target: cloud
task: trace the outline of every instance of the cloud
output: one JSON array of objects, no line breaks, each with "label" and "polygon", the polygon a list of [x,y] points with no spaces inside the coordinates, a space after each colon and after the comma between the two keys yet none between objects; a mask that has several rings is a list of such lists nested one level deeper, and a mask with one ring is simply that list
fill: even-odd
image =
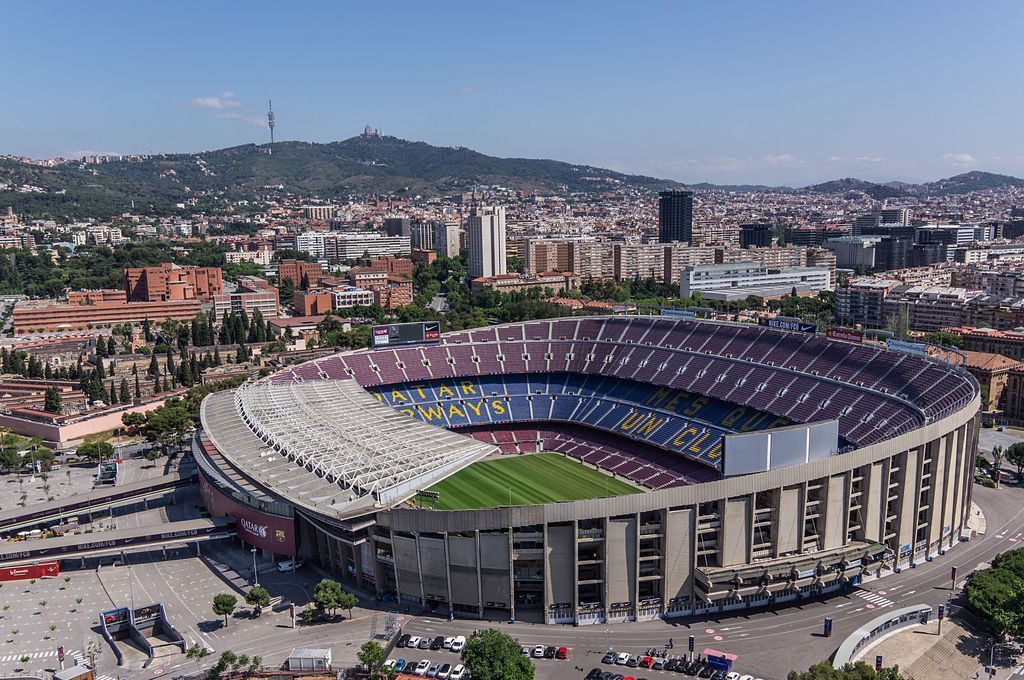
[{"label": "cloud", "polygon": [[268,124],[265,119],[236,112],[224,112],[214,114],[212,117],[216,119],[231,120],[236,120],[260,127],[264,127]]},{"label": "cloud", "polygon": [[847,156],[831,156],[826,159],[828,163],[866,163],[871,164],[884,162],[886,160],[880,157],[866,156],[855,156],[851,157]]},{"label": "cloud", "polygon": [[234,98],[234,92],[228,91],[218,96],[210,96],[198,97],[190,101],[190,106],[202,109],[220,109],[218,110],[239,108],[243,105]]},{"label": "cloud", "polygon": [[765,154],[760,157],[760,161],[766,165],[773,166],[800,164],[805,162],[788,153],[784,153],[782,154]]},{"label": "cloud", "polygon": [[947,154],[943,154],[941,158],[945,164],[951,167],[959,168],[976,166],[979,161],[969,153],[949,153]]}]

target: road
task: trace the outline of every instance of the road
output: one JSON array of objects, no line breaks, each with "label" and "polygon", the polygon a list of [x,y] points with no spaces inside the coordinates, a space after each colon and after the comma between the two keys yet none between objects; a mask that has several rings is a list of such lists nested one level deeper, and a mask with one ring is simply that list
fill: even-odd
[{"label": "road", "polygon": [[[918,604],[937,605],[950,599],[949,567],[957,565],[961,579],[979,564],[1024,542],[1024,488],[993,490],[974,485],[975,499],[987,517],[986,534],[958,545],[944,557],[873,582],[846,595],[789,606],[718,617],[579,627],[463,620],[449,621],[429,616],[414,616],[404,611],[406,632],[413,634],[447,635],[466,634],[485,626],[506,630],[524,645],[566,646],[571,649],[569,661],[537,660],[538,680],[575,677],[577,665],[585,671],[600,665],[601,654],[610,647],[635,654],[673,641],[675,654],[685,654],[687,637],[694,634],[698,653],[708,647],[739,655],[737,669],[762,678],[780,680],[792,669],[802,669],[830,657],[842,640],[859,626],[889,609]],[[84,587],[91,619],[100,608],[115,603],[162,601],[187,639],[207,642],[216,653],[202,663],[209,666],[221,651],[262,656],[267,666],[278,666],[294,646],[331,646],[336,664],[354,664],[359,645],[384,627],[384,613],[368,598],[347,622],[290,628],[287,614],[268,614],[251,620],[241,597],[251,584],[251,555],[235,542],[203,546],[203,559],[132,559],[133,568],[102,569],[99,575],[86,571],[72,573],[75,592]],[[270,562],[262,562],[259,580],[274,595],[284,596],[302,606],[308,601],[309,590],[322,576],[306,566],[296,574],[279,574]],[[17,598],[13,623],[37,640],[50,631],[30,628],[37,599],[48,597],[62,612],[74,606],[64,592],[53,592],[65,583],[38,583]],[[12,651],[53,648],[55,641],[77,649],[95,637],[86,632],[87,621],[75,621],[71,630],[59,631],[52,639],[30,647],[15,641],[0,645]],[[226,627],[209,609],[214,594],[230,591],[239,597],[239,611]],[[452,661],[450,653],[400,650],[412,657]],[[193,669],[196,663],[177,658],[159,671],[170,673]],[[100,656],[100,673],[112,676],[118,674],[108,652]],[[834,636],[827,639],[820,634],[825,616],[834,618]],[[671,674],[643,671],[641,675],[653,679]],[[7,671],[18,664],[0,661],[0,667]],[[93,591],[98,576],[104,588]],[[187,503],[170,507],[180,512]]]}]

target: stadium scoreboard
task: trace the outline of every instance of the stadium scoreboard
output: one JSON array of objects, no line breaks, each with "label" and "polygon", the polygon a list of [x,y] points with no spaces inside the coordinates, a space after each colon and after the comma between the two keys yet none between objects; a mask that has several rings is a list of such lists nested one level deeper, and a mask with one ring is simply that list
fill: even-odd
[{"label": "stadium scoreboard", "polygon": [[372,330],[372,340],[374,348],[406,345],[429,342],[440,342],[440,321],[428,321],[374,326]]}]

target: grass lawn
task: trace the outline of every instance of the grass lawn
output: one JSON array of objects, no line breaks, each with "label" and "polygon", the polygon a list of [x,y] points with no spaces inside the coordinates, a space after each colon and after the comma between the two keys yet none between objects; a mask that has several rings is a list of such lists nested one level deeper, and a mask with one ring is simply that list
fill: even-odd
[{"label": "grass lawn", "polygon": [[[560,454],[552,453],[540,453],[476,462],[428,489],[441,494],[434,507],[439,510],[470,509],[503,506],[509,505],[509,488],[513,505],[526,505],[557,501],[586,499],[635,493],[643,493],[640,489]],[[422,499],[421,504],[430,508],[430,500]]]}]

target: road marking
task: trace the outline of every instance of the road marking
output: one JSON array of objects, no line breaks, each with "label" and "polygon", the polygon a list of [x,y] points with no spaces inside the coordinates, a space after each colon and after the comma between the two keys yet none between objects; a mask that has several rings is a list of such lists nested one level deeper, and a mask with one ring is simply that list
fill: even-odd
[{"label": "road marking", "polygon": [[916,590],[913,590],[906,592],[905,595],[909,596],[914,594],[915,592],[916,594]]}]

